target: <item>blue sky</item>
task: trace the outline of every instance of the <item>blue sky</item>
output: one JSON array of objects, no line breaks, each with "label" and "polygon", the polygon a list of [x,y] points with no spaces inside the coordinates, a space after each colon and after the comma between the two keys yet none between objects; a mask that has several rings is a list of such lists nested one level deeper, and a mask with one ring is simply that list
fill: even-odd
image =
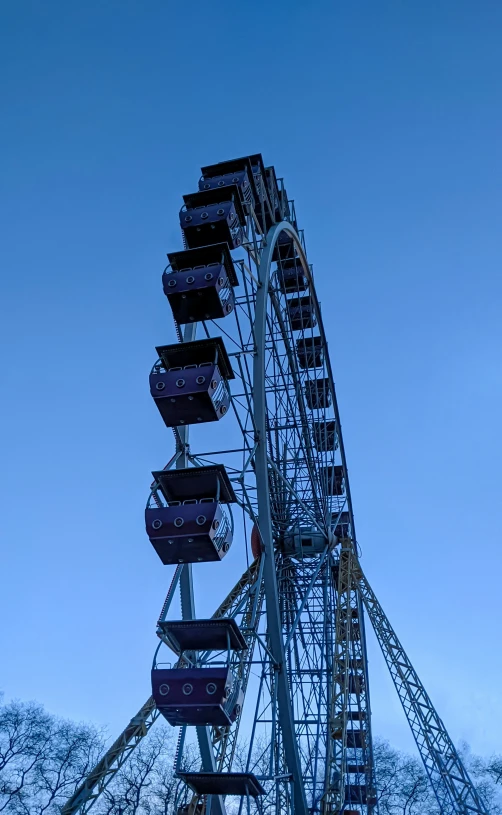
[{"label": "blue sky", "polygon": [[[0,683],[8,697],[35,698],[58,714],[103,724],[115,735],[149,695],[149,668],[156,643],[155,623],[170,577],[145,538],[142,516],[152,469],[162,467],[172,452],[172,434],[164,428],[148,393],[148,377],[156,345],[174,340],[171,315],[160,286],[166,252],[181,247],[177,216],[182,194],[195,190],[201,165],[259,150],[284,178],[304,229],[325,317],[342,418],[364,568],[455,740],[467,739],[477,752],[501,751],[500,546],[502,519],[500,492],[502,374],[500,367],[501,258],[502,5],[458,0],[328,2],[174,3],[157,0],[43,4],[22,0],[2,6],[1,44],[3,121],[0,138],[3,171],[1,269],[2,436],[1,507],[2,561]],[[403,748],[412,743],[382,660],[370,641],[374,730]],[[197,571],[198,612],[210,614],[234,583],[236,565],[231,553],[216,573],[211,563]]]}]

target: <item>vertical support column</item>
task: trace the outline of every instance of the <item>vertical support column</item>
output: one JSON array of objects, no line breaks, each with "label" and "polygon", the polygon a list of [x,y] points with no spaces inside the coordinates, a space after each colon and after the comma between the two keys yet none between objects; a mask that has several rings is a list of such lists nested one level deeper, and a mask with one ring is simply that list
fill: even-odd
[{"label": "vertical support column", "polygon": [[[184,619],[195,619],[195,609],[192,570],[192,564],[184,564],[180,578],[182,617]],[[189,426],[184,425],[177,428],[177,430],[182,448],[181,453],[176,463],[176,469],[185,469],[188,465],[188,454]],[[196,323],[186,325],[183,334],[183,342],[189,342],[195,340],[196,330]]]},{"label": "vertical support column", "polygon": [[267,625],[270,649],[274,659],[275,680],[277,688],[278,714],[287,766],[293,781],[293,802],[295,815],[307,815],[307,806],[293,716],[285,659],[285,653],[280,614],[277,581],[276,577],[268,476],[266,422],[265,361],[266,322],[269,278],[273,249],[282,230],[286,231],[293,236],[297,234],[288,222],[273,226],[267,237],[267,243],[260,259],[259,274],[259,287],[257,291],[254,332],[256,345],[253,367],[253,403],[255,425],[257,432],[255,458],[259,528],[264,550],[264,582],[266,602]]},{"label": "vertical support column", "polygon": [[[342,538],[336,585],[335,648],[328,734],[329,738],[324,797],[322,805],[323,815],[341,812],[344,806],[359,806],[364,803],[368,815],[373,812],[376,805],[376,789],[372,753],[369,699],[367,687],[368,683],[362,609],[355,572],[357,568],[357,559],[352,538]],[[363,769],[350,772],[350,766],[364,767]],[[357,776],[355,781],[350,780],[351,775]],[[364,776],[364,784],[360,783]]]},{"label": "vertical support column", "polygon": [[[182,619],[195,619],[195,604],[193,584],[192,564],[184,564],[180,578]],[[207,772],[216,772],[216,764],[212,744],[210,728],[206,726],[197,726],[196,729],[202,763],[202,769]],[[188,466],[188,448],[189,426],[179,426],[178,431],[182,449],[181,454],[176,464],[176,469],[182,469]],[[225,815],[225,808],[222,796],[209,796],[206,815]],[[183,342],[189,342],[195,340],[196,328],[196,323],[186,325],[183,335]]]},{"label": "vertical support column", "polygon": [[[333,706],[329,724],[330,749],[332,757],[330,771],[328,800],[331,795],[331,807],[333,811],[342,810],[345,800],[345,785],[347,769],[347,717],[351,679],[350,660],[352,654],[351,647],[352,609],[351,597],[352,587],[352,564],[351,560],[352,542],[349,538],[342,540],[339,567],[335,629],[335,647],[333,697]],[[335,784],[334,773],[338,776]]]}]

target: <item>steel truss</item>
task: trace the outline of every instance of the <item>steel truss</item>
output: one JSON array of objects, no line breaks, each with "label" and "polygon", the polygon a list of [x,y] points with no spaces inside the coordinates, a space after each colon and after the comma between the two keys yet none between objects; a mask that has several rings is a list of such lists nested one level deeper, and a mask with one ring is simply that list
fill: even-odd
[{"label": "steel truss", "polygon": [[[239,282],[232,316],[175,327],[180,343],[194,341],[198,330],[203,337],[222,337],[233,372],[229,415],[208,434],[202,426],[180,426],[175,427],[176,450],[165,470],[224,463],[241,513],[236,545],[253,538],[260,551],[213,616],[236,620],[248,650],[228,656],[230,666],[245,693],[245,706],[232,727],[195,727],[202,770],[212,773],[231,771],[239,735],[246,746],[245,770],[257,777],[265,792],[257,801],[241,800],[237,810],[296,815],[371,815],[378,810],[371,730],[371,714],[363,605],[373,625],[443,813],[487,815],[444,728],[364,576],[354,551],[355,531],[350,490],[339,413],[324,328],[302,231],[298,230],[294,204],[288,201],[282,181],[275,187],[275,173],[269,170],[255,174],[256,199],[246,196],[241,203],[245,216],[243,243],[233,256]],[[61,815],[86,814],[159,716],[151,697],[64,807]],[[161,625],[172,616],[177,587],[181,595],[181,618],[195,619],[195,595],[192,564],[177,566],[158,622],[159,650],[169,645]],[[225,815],[227,805],[224,796],[214,794],[200,800],[185,791],[177,806],[205,807],[206,815]],[[180,729],[175,769],[179,771],[192,728]],[[209,651],[190,656],[200,666],[211,666],[223,657]],[[283,283],[293,262],[295,286]],[[314,358],[301,355],[316,344]]]},{"label": "steel truss", "polygon": [[357,559],[353,555],[353,585],[359,592],[373,627],[407,718],[442,813],[463,813],[488,813],[469,776],[457,751],[403,647],[362,571]]}]

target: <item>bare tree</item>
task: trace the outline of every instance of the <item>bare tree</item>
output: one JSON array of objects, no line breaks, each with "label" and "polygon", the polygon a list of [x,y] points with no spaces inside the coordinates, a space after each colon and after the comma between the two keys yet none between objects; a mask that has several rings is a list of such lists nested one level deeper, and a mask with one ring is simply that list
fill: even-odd
[{"label": "bare tree", "polygon": [[488,760],[472,754],[468,745],[464,743],[460,745],[460,750],[464,763],[471,775],[482,798],[486,804],[490,815],[502,815],[502,756],[498,755],[492,755]]},{"label": "bare tree", "polygon": [[[104,793],[96,807],[96,815],[174,815],[178,808],[191,799],[191,794],[174,770],[176,731],[160,723],[131,755],[127,762]],[[188,744],[183,752],[182,770],[191,770],[200,768],[200,759],[198,751],[194,745]]]},{"label": "bare tree", "polygon": [[164,731],[151,733],[148,739],[136,749],[108,789],[103,794],[98,811],[100,815],[139,815],[139,813],[150,813],[150,795],[155,773],[161,760],[164,746]]},{"label": "bare tree", "polygon": [[[174,772],[174,750],[167,751],[164,759],[158,766],[155,776],[152,792],[152,810],[147,815],[171,815],[176,812],[178,808],[192,800],[192,795],[183,782]],[[185,747],[180,767],[183,771],[194,771],[200,769],[200,753],[194,744],[190,744]]]},{"label": "bare tree", "polygon": [[50,746],[49,734],[50,718],[39,705],[14,702],[0,707],[0,812],[14,812],[16,807],[20,807],[26,798],[28,789],[32,783],[37,764],[46,754]]},{"label": "bare tree", "polygon": [[[93,727],[60,719],[47,713],[39,704],[15,702],[0,704],[0,815],[55,815],[84,779],[105,749],[102,733]],[[174,766],[177,731],[160,722],[133,753],[98,801],[93,811],[98,815],[177,815],[179,809],[193,800],[193,796],[176,774]],[[418,759],[391,748],[387,742],[377,740],[374,747],[380,815],[438,815],[439,811],[426,774]],[[460,753],[492,815],[502,815],[502,756],[497,755],[484,759],[471,755],[468,745],[461,745]],[[248,762],[248,745],[242,742],[237,745],[234,767],[237,771],[250,770],[262,778],[269,775],[270,769],[267,761],[268,745],[257,738]],[[200,754],[195,744],[187,744],[183,753],[182,769],[197,770],[200,766]],[[265,796],[258,806],[253,802],[252,811],[267,814],[273,810],[272,799]],[[240,799],[228,799],[226,803],[229,815],[242,811]],[[272,790],[273,782],[262,781],[266,791]]]},{"label": "bare tree", "polygon": [[59,812],[61,806],[85,777],[103,749],[103,738],[96,728],[59,719],[47,713],[39,704],[14,701],[0,706],[0,813],[7,815],[42,815]]},{"label": "bare tree", "polygon": [[418,759],[395,750],[389,746],[388,742],[376,740],[374,749],[379,807],[380,815],[434,815],[440,812],[426,774]]},{"label": "bare tree", "polygon": [[[418,759],[392,749],[387,742],[377,740],[375,746],[375,758],[379,799],[379,815],[427,815],[440,812],[426,774]],[[502,798],[497,787],[498,782],[502,786],[502,757],[493,756],[490,760],[484,760],[472,755],[468,746],[464,743],[459,746],[461,757],[491,815],[502,815]]]},{"label": "bare tree", "polygon": [[494,784],[502,787],[502,755],[493,755],[486,762],[484,766],[484,771],[490,778]]}]

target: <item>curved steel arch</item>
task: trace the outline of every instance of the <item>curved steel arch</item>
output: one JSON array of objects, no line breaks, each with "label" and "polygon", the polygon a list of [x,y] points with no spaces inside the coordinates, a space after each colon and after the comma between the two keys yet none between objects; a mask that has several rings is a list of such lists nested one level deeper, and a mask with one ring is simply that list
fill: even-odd
[{"label": "curved steel arch", "polygon": [[[340,417],[327,341],[320,308],[314,284],[312,273],[303,247],[298,234],[290,222],[284,221],[270,228],[266,238],[266,244],[260,258],[260,269],[259,274],[260,288],[257,294],[256,309],[257,315],[259,307],[263,312],[260,318],[262,334],[258,335],[255,331],[255,336],[260,336],[264,344],[266,329],[266,300],[268,293],[273,252],[281,232],[285,232],[293,238],[296,250],[301,260],[304,273],[309,283],[311,299],[314,305],[318,326],[323,346],[326,350],[325,363],[329,379],[329,383],[338,434],[340,454],[345,475],[345,485],[348,510],[350,514],[351,526],[353,538],[357,540],[356,536],[348,472]],[[258,325],[258,317],[256,316],[254,325]],[[254,379],[255,389],[258,381]],[[261,289],[265,288],[265,294]]]},{"label": "curved steel arch", "polygon": [[[334,382],[321,313],[310,268],[301,241],[295,228],[286,220],[271,227],[266,237],[266,242],[259,259],[259,286],[256,297],[254,330],[255,340],[255,353],[253,369],[253,399],[254,421],[257,430],[255,460],[257,486],[258,518],[265,559],[264,571],[267,623],[271,652],[277,663],[278,705],[278,718],[282,731],[287,764],[293,780],[295,814],[307,812],[307,805],[293,716],[292,703],[285,666],[285,647],[281,622],[272,526],[267,445],[267,416],[265,378],[265,354],[267,309],[273,253],[280,235],[285,232],[292,238],[309,285],[310,296],[314,304],[319,332],[326,352],[325,360],[334,411],[341,458],[344,473],[347,504],[353,536],[356,540],[350,489]],[[363,640],[364,671],[368,688],[367,660],[365,640]],[[368,713],[370,714],[369,690],[367,690]],[[360,614],[361,625],[364,632],[364,616]],[[362,611],[362,604],[359,598],[358,604]],[[299,390],[299,400],[303,398]],[[372,744],[368,747],[372,753]],[[294,366],[291,371],[294,375]]]},{"label": "curved steel arch", "polygon": [[279,720],[282,730],[287,764],[293,780],[293,798],[296,815],[307,813],[307,805],[296,737],[285,663],[285,652],[279,608],[279,600],[276,576],[268,472],[265,375],[265,351],[267,304],[272,255],[281,231],[287,231],[299,245],[297,233],[288,222],[282,222],[271,228],[267,236],[267,243],[260,257],[259,270],[259,285],[256,298],[254,330],[255,338],[255,353],[253,365],[253,407],[256,430],[256,443],[255,460],[259,526],[264,552],[264,579],[268,633],[270,638],[270,649],[276,663],[275,669],[278,692],[278,706]]}]

